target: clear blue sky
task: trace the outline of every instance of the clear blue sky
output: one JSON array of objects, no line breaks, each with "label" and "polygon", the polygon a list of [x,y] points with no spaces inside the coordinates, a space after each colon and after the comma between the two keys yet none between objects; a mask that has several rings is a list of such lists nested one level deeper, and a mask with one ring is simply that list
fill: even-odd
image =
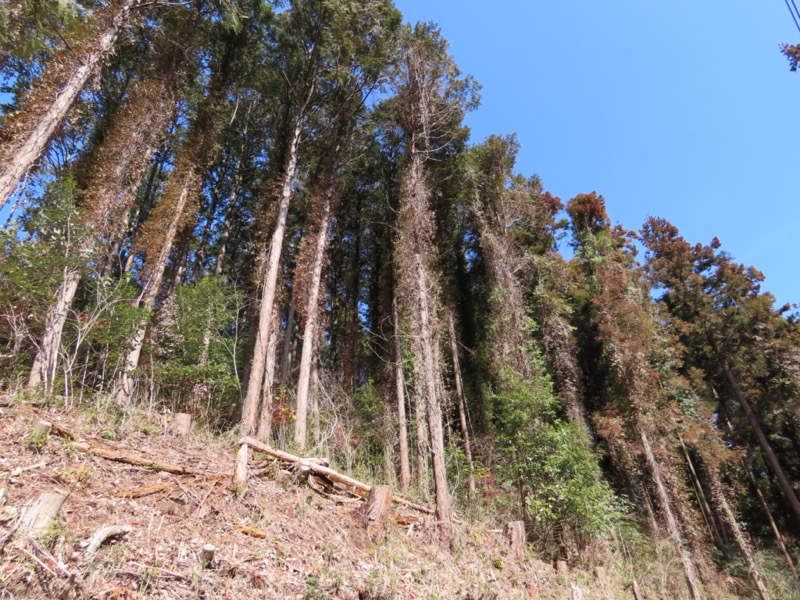
[{"label": "clear blue sky", "polygon": [[440,26],[462,71],[473,74],[483,86],[481,107],[467,118],[477,143],[491,133],[517,133],[522,146],[517,169],[526,174],[539,173],[547,189],[565,201],[579,193],[595,190],[605,196],[611,220],[637,230],[649,214],[671,220],[690,242],[709,242],[715,235],[738,261],[759,268],[767,277],[763,287],[776,295],[779,303],[800,301],[797,262],[800,258],[800,73],[791,73],[778,47],[781,42],[799,43],[800,37],[782,0],[678,0],[655,2],[639,0],[394,0],[408,21],[433,20]]}]

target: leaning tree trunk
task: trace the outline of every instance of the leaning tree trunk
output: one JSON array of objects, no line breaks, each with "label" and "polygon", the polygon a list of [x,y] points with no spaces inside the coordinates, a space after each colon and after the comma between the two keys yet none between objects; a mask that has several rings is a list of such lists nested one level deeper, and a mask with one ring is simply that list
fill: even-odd
[{"label": "leaning tree trunk", "polygon": [[280,262],[287,220],[292,193],[292,183],[296,174],[303,121],[302,117],[298,117],[293,132],[288,159],[282,182],[280,201],[277,220],[270,244],[259,310],[259,319],[247,389],[242,409],[242,433],[249,436],[256,430],[258,414],[265,374],[269,339],[274,333],[273,308],[275,301]]},{"label": "leaning tree trunk", "polygon": [[111,53],[120,33],[131,26],[133,10],[141,4],[141,0],[124,0],[104,10],[84,33],[82,43],[59,53],[53,57],[45,72],[28,94],[22,109],[8,120],[0,139],[0,210],[4,207],[23,179],[46,149],[50,141],[64,122],[70,110],[102,63]]},{"label": "leaning tree trunk", "polygon": [[[170,207],[174,210],[173,217],[164,234],[159,255],[153,264],[144,290],[137,304],[146,310],[146,316],[142,319],[135,332],[117,385],[117,400],[121,405],[125,405],[132,399],[134,388],[133,374],[138,365],[151,315],[161,286],[169,257],[183,217],[191,193],[195,191],[199,186],[192,185],[194,177],[188,176],[182,184],[176,203],[170,202]],[[169,200],[169,196],[164,199]],[[157,211],[161,208],[160,204]]]},{"label": "leaning tree trunk", "polygon": [[662,479],[659,466],[655,458],[648,439],[644,431],[640,429],[640,438],[644,449],[647,466],[654,483],[657,495],[664,514],[669,534],[680,557],[690,594],[693,600],[698,600],[702,598],[693,561],[685,547],[678,522],[672,510],[670,498]]},{"label": "leaning tree trunk", "polygon": [[733,536],[747,565],[757,591],[762,600],[769,600],[769,595],[763,580],[762,576],[755,563],[750,545],[730,506],[722,488],[722,484],[717,474],[711,473],[711,481],[710,483],[713,496],[717,504],[721,508],[725,519],[733,534]]},{"label": "leaning tree trunk", "polygon": [[317,322],[322,273],[327,245],[331,207],[336,183],[333,178],[326,178],[322,195],[321,211],[315,232],[308,232],[315,237],[312,245],[310,240],[303,248],[312,253],[309,266],[302,255],[297,263],[306,267],[310,266],[310,279],[308,283],[305,313],[305,320],[297,392],[294,438],[295,443],[301,450],[306,447],[307,414],[312,365],[317,334]]},{"label": "leaning tree trunk", "polygon": [[458,347],[455,334],[454,321],[452,312],[448,312],[447,317],[450,348],[452,357],[458,409],[464,444],[465,455],[469,474],[468,488],[471,494],[475,492],[475,483],[472,454],[466,412],[465,399],[458,355]]},{"label": "leaning tree trunk", "polygon": [[791,483],[782,467],[746,397],[729,366],[723,361],[723,370],[733,392],[739,402],[743,412],[755,435],[767,463],[778,481],[779,486],[794,516],[796,524],[800,524],[800,503]]},{"label": "leaning tree trunk", "polygon": [[[140,183],[152,153],[163,137],[174,115],[178,83],[183,79],[176,75],[184,67],[188,53],[172,44],[156,59],[157,63],[134,87],[102,144],[94,151],[94,162],[82,186],[85,190],[80,201],[83,211],[81,219],[92,234],[80,244],[77,254],[92,254],[104,241],[115,240],[121,236],[125,220],[135,201],[136,189]],[[66,269],[62,283],[45,321],[45,332],[28,380],[28,387],[32,388],[44,383],[47,387],[52,381],[57,368],[57,360],[64,326],[81,277],[78,269]]]},{"label": "leaning tree trunk", "polygon": [[58,357],[63,329],[80,280],[80,273],[76,270],[66,267],[64,270],[62,282],[56,294],[56,301],[51,307],[45,320],[45,330],[29,376],[27,387],[32,389],[44,384],[45,389],[49,389],[56,376]]},{"label": "leaning tree trunk", "polygon": [[[176,156],[173,169],[165,188],[163,197],[144,223],[131,252],[141,251],[145,257],[145,265],[142,272],[146,281],[139,303],[147,312],[134,335],[117,384],[117,400],[124,405],[131,400],[133,392],[133,373],[137,368],[150,318],[163,281],[169,258],[179,232],[193,225],[197,218],[199,197],[203,183],[203,173],[216,157],[218,150],[217,140],[222,126],[222,111],[225,104],[225,95],[231,73],[230,68],[237,47],[242,38],[228,40],[225,53],[209,85],[209,91],[198,107],[197,114],[190,126],[185,142]],[[157,258],[153,259],[154,252],[158,252]]]}]

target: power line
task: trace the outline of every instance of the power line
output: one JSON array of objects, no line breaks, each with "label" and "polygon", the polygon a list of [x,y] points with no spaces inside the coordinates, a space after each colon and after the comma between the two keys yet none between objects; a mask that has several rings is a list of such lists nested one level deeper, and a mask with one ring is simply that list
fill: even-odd
[{"label": "power line", "polygon": [[[791,0],[791,6],[790,4],[790,0],[785,0],[786,5],[799,32],[800,30],[800,23],[799,23],[796,15],[797,7],[794,0]],[[793,7],[794,5],[794,11]]]}]

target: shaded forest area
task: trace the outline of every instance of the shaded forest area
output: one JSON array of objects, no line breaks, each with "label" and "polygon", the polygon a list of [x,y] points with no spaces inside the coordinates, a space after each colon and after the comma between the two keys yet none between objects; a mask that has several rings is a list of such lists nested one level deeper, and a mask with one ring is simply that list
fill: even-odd
[{"label": "shaded forest area", "polygon": [[[406,25],[390,0],[202,0],[189,4],[135,0],[11,0],[0,6],[0,73],[11,102],[3,108],[0,152],[0,386],[19,398],[124,414],[133,406],[192,414],[214,432],[237,430],[291,451],[324,455],[369,479],[391,483],[408,496],[435,504],[438,537],[450,541],[455,513],[524,521],[529,543],[540,556],[581,566],[597,554],[667,552],[686,581],[677,594],[712,598],[736,576],[741,594],[767,598],[770,577],[794,578],[800,545],[800,323],[796,305],[776,309],[759,270],[739,264],[718,242],[692,244],[664,219],[651,218],[636,232],[611,223],[602,196],[592,191],[564,202],[546,191],[539,177],[515,171],[518,142],[512,134],[471,141],[463,116],[478,106],[480,86],[456,66],[435,24]],[[558,250],[559,242],[574,249],[568,260]]]}]

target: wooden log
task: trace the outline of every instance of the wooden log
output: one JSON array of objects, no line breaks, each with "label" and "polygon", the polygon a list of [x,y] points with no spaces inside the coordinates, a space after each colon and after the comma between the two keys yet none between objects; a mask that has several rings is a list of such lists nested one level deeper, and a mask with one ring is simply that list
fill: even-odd
[{"label": "wooden log", "polygon": [[72,442],[72,448],[79,451],[110,460],[141,467],[156,471],[162,471],[179,475],[196,475],[205,476],[206,473],[187,467],[154,461],[150,459],[129,454],[120,453],[110,449],[81,442]]},{"label": "wooden log", "polygon": [[509,547],[510,555],[518,561],[522,562],[525,556],[527,543],[526,538],[525,526],[523,521],[514,521],[506,524],[505,531],[505,536]]},{"label": "wooden log", "polygon": [[131,532],[133,528],[130,526],[107,526],[94,533],[91,538],[87,540],[82,544],[86,546],[86,552],[87,558],[90,562],[96,553],[104,542],[113,537],[124,536]]},{"label": "wooden log", "polygon": [[392,494],[391,487],[386,485],[376,485],[371,487],[365,502],[354,512],[360,520],[362,525],[372,540],[377,541],[383,539],[386,529],[386,524],[390,506]]},{"label": "wooden log", "polygon": [[181,437],[187,437],[190,435],[192,427],[192,415],[185,413],[176,413],[172,419],[172,431],[177,435]]},{"label": "wooden log", "polygon": [[644,599],[640,591],[638,584],[636,580],[633,580],[632,585],[632,592],[635,600],[644,600]]},{"label": "wooden log", "polygon": [[238,450],[234,469],[233,482],[234,489],[237,495],[241,496],[244,492],[246,488],[248,476],[248,466],[249,450],[247,444],[242,444]]},{"label": "wooden log", "polygon": [[27,506],[22,518],[21,525],[22,530],[27,533],[30,537],[34,537],[46,530],[56,516],[63,504],[66,498],[64,495],[52,493],[44,493],[39,496],[37,500]]},{"label": "wooden log", "polygon": [[[369,492],[371,486],[318,464],[311,463],[302,458],[269,446],[252,437],[243,437],[238,443],[247,445],[255,450],[285,461],[309,466],[311,472],[328,477],[330,480],[349,487],[361,495],[366,496]],[[434,510],[393,495],[391,499],[393,504],[404,506],[423,513],[431,515],[435,514]],[[455,523],[462,523],[460,519],[454,518]]]}]

